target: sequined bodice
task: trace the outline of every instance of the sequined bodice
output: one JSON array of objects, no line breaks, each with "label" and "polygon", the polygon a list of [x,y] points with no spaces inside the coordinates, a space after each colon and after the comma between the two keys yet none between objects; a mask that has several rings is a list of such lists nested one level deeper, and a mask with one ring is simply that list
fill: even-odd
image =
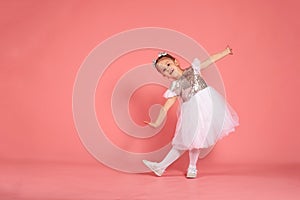
[{"label": "sequined bodice", "polygon": [[207,87],[207,85],[205,81],[201,76],[200,74],[196,74],[192,68],[193,67],[190,67],[185,70],[182,75],[178,80],[174,81],[173,86],[173,90],[180,95],[183,101],[183,102],[187,101],[199,91]]}]

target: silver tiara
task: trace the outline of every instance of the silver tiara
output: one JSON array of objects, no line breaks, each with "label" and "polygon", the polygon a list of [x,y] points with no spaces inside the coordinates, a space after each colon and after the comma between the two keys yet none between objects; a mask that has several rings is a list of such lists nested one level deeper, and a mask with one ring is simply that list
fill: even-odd
[{"label": "silver tiara", "polygon": [[155,60],[154,58],[152,62],[154,67],[156,66],[156,63],[158,59],[162,57],[167,55],[169,53],[164,52],[160,52],[159,51],[158,56]]}]

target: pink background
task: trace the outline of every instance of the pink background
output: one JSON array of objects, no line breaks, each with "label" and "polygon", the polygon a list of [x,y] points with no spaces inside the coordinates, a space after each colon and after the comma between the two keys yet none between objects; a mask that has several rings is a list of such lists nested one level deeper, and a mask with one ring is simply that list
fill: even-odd
[{"label": "pink background", "polygon": [[[74,1],[1,1],[0,12],[1,36],[0,41],[0,89],[1,93],[0,116],[1,125],[0,138],[0,162],[9,161],[39,161],[81,163],[95,163],[95,159],[86,151],[79,138],[74,125],[72,113],[72,92],[76,74],[85,58],[98,44],[114,34],[131,29],[146,27],[160,27],[172,29],[183,33],[194,39],[212,54],[224,49],[228,43],[233,49],[234,56],[227,57],[217,63],[225,85],[228,100],[240,116],[240,125],[234,133],[220,142],[205,162],[210,163],[283,163],[295,164],[300,162],[300,132],[299,123],[300,99],[298,94],[300,85],[299,72],[299,49],[300,45],[299,0],[277,1],[263,1],[259,0],[247,1],[224,0],[208,1]],[[146,102],[140,118],[135,117],[136,123],[141,123],[147,115],[147,108],[154,102]],[[158,95],[156,103],[163,103],[164,99]],[[115,126],[111,118],[108,126]],[[150,97],[152,89],[149,85],[145,90],[149,89]],[[180,159],[179,164],[186,162],[186,159]],[[106,85],[114,84],[107,79]],[[116,142],[122,143],[122,136]],[[138,112],[132,108],[131,112]],[[146,56],[152,57],[153,53]],[[171,139],[169,134],[167,140]]]},{"label": "pink background", "polygon": [[[234,49],[234,56],[226,58],[217,63],[225,85],[228,100],[240,116],[240,126],[234,135],[227,138],[216,146],[217,155],[210,159],[226,162],[299,162],[300,141],[298,121],[299,105],[300,100],[298,95],[299,85],[297,58],[299,45],[298,37],[300,32],[296,1],[287,1],[281,5],[270,1],[232,2],[226,1],[191,1],[187,3],[172,3],[168,1],[134,3],[117,1],[105,2],[64,1],[59,3],[50,1],[7,1],[1,3],[1,86],[1,132],[0,159],[22,159],[91,162],[91,158],[82,145],[77,135],[72,118],[72,89],[77,71],[84,59],[94,47],[107,38],[122,31],[149,26],[162,27],[179,31],[193,38],[211,54],[220,51],[228,44]],[[158,96],[158,103],[163,103],[163,99]]]},{"label": "pink background", "polygon": [[[72,118],[72,88],[77,71],[84,59],[95,46],[108,37],[119,32],[134,28],[152,26],[170,28],[186,34],[193,38],[211,53],[219,51],[229,43],[236,54],[217,63],[225,84],[228,100],[235,108],[240,115],[241,125],[233,136],[218,145],[218,151],[223,151],[221,155],[214,158],[220,161],[267,162],[300,162],[300,157],[296,155],[299,150],[299,130],[297,115],[299,111],[299,96],[292,93],[298,91],[299,81],[297,77],[297,55],[299,23],[296,13],[296,1],[288,1],[282,5],[259,1],[242,4],[225,3],[226,1],[219,1],[212,4],[194,2],[174,5],[166,0],[159,4],[154,2],[134,3],[115,2],[107,3],[67,1],[60,3],[48,1],[40,3],[34,1],[2,2],[1,21],[2,27],[1,40],[1,89],[2,93],[1,106],[1,119],[2,123],[0,155],[3,159],[66,160],[71,161],[90,162],[90,157],[79,142]],[[130,7],[124,10],[123,6]]]}]

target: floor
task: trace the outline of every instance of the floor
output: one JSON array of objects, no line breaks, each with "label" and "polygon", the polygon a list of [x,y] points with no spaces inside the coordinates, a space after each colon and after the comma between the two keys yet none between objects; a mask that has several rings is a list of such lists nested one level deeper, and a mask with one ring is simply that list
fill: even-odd
[{"label": "floor", "polygon": [[191,200],[195,199],[210,200],[214,199],[231,200],[258,200],[262,199],[283,200],[296,200],[300,199],[300,164],[290,165],[285,164],[275,165],[268,164],[264,165],[242,164],[207,164],[203,163],[199,168],[199,173],[197,179],[186,179],[184,175],[185,171],[183,168],[175,164],[169,168],[162,177],[156,177],[152,173],[136,174],[128,174],[110,169],[99,163],[91,164],[40,162],[17,162],[7,161],[0,164],[0,200],[97,200],[108,200],[113,199],[138,200],[149,199],[154,200],[167,199],[174,200],[178,199]]}]

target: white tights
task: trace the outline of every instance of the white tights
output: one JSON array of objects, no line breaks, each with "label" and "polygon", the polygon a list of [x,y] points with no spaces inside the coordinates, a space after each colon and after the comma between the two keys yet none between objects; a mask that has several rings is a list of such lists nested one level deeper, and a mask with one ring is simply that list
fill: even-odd
[{"label": "white tights", "polygon": [[[180,150],[176,149],[173,147],[162,161],[158,163],[159,167],[165,169],[180,157],[185,151],[186,150]],[[191,149],[193,150],[189,150],[189,156],[190,162],[189,167],[192,168],[196,168],[196,164],[200,153],[200,149]]]},{"label": "white tights", "polygon": [[200,149],[193,149],[189,151],[189,157],[190,161],[189,168],[193,168],[196,169],[196,166],[198,158],[200,153]]}]

